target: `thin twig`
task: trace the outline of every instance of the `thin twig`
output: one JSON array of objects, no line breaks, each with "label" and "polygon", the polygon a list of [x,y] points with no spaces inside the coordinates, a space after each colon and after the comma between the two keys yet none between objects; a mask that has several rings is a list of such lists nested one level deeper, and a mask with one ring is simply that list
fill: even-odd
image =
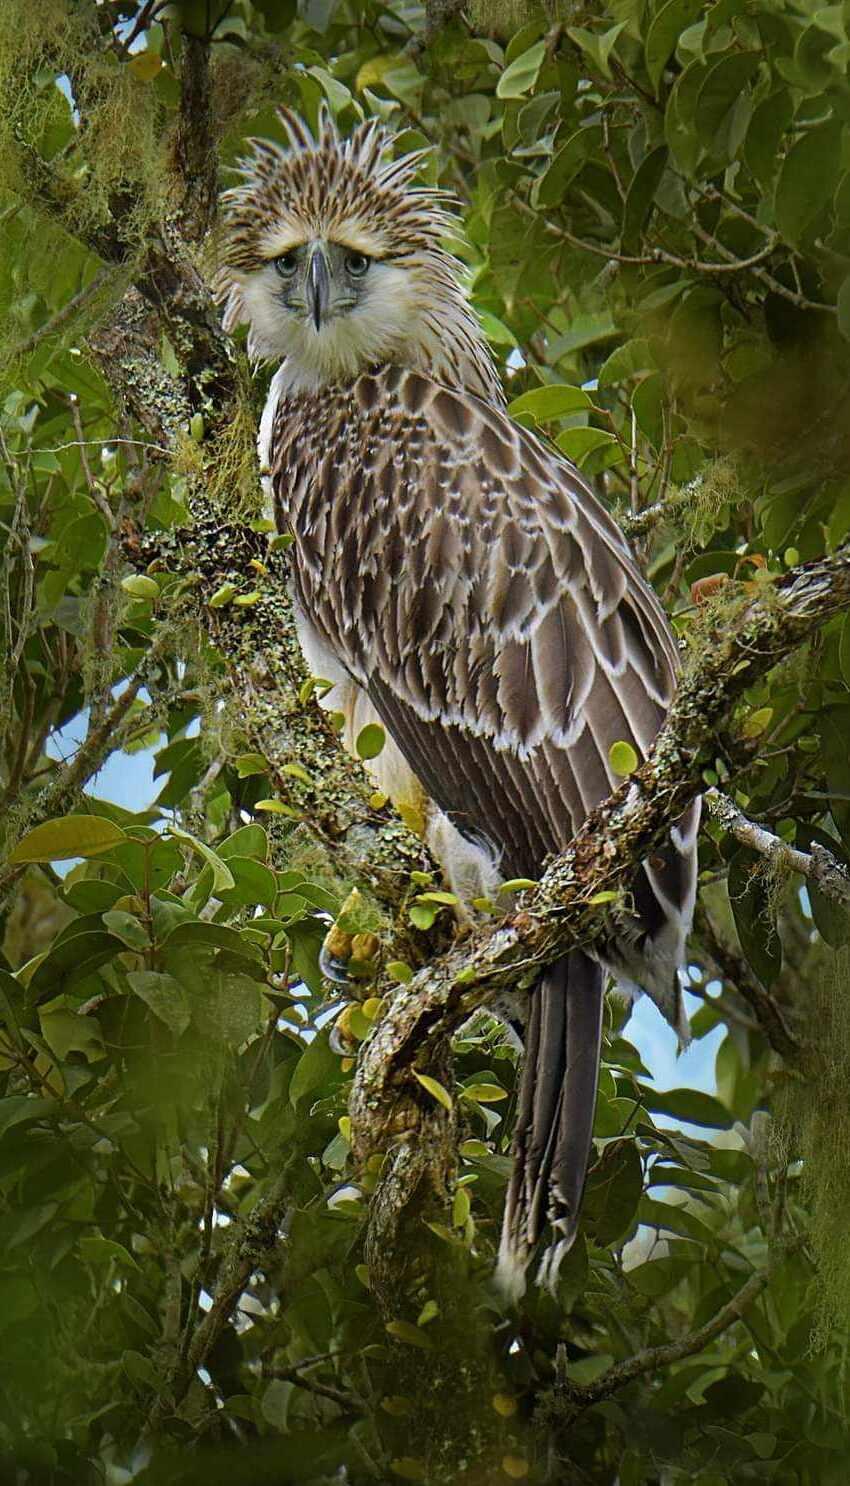
[{"label": "thin twig", "polygon": [[66,304],[27,338],[11,348],[8,354],[11,361],[29,353],[46,338],[58,332],[82,309],[98,296],[100,291],[114,276],[114,269],[104,267],[91,281],[68,300]]},{"label": "thin twig", "polygon": [[818,843],[813,843],[809,853],[794,848],[770,831],[747,818],[729,797],[712,788],[707,791],[704,797],[709,812],[728,834],[768,859],[773,866],[799,873],[808,879],[827,896],[844,907],[850,907],[850,876],[845,868],[830,851]]}]

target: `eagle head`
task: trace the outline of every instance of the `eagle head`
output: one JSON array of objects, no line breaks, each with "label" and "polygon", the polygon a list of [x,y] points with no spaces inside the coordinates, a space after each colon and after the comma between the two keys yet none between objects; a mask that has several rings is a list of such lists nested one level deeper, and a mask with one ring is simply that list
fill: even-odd
[{"label": "eagle head", "polygon": [[[289,143],[287,148],[268,140],[252,139],[252,153],[237,164],[241,182],[223,194],[223,252],[216,282],[227,331],[248,322],[250,355],[284,362],[289,390],[308,390],[353,379],[364,371],[388,363],[406,365],[498,395],[498,383],[478,321],[466,299],[462,265],[442,246],[447,233],[456,226],[446,193],[414,182],[427,150],[389,158],[393,135],[378,121],[367,121],[342,140],[326,108],[321,111],[316,136],[287,108],[277,112]],[[453,344],[460,347],[474,374],[454,366]]]}]

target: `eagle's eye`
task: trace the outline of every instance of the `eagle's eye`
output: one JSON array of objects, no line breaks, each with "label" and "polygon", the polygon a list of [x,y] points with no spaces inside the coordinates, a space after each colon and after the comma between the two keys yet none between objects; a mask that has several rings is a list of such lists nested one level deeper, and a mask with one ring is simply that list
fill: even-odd
[{"label": "eagle's eye", "polygon": [[297,269],[297,257],[294,251],[288,251],[273,260],[275,269],[280,276],[285,279],[291,278],[295,273]]},{"label": "eagle's eye", "polygon": [[370,259],[363,253],[352,251],[347,254],[345,264],[348,274],[353,278],[361,278],[367,273],[370,263]]}]

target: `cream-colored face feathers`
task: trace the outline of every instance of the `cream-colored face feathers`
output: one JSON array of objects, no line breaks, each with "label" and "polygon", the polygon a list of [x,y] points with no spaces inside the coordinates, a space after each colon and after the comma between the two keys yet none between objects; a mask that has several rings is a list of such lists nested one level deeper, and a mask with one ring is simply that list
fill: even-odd
[{"label": "cream-colored face feathers", "polygon": [[253,154],[239,163],[242,183],[224,193],[224,251],[216,285],[228,331],[247,321],[250,353],[259,359],[284,361],[286,391],[298,392],[351,380],[364,371],[386,364],[409,365],[443,380],[501,400],[500,384],[479,324],[465,296],[461,266],[442,245],[453,224],[445,193],[413,183],[425,151],[387,160],[391,135],[376,121],[360,125],[343,141],[325,110],[315,140],[297,116],[282,108],[279,115],[290,143],[287,150],[267,140],[252,140]]}]

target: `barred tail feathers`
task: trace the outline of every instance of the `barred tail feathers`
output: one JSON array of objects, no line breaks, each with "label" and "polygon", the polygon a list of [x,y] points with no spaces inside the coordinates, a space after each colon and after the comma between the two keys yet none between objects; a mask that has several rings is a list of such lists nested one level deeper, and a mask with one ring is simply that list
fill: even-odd
[{"label": "barred tail feathers", "polygon": [[560,1264],[575,1239],[592,1135],[599,1065],[605,972],[598,963],[576,949],[548,968],[531,998],[513,1151],[514,1164],[507,1194],[496,1282],[505,1295],[516,1299],[524,1292],[526,1267],[548,1221],[555,1232],[544,1254],[537,1274],[538,1283],[554,1289]]}]

